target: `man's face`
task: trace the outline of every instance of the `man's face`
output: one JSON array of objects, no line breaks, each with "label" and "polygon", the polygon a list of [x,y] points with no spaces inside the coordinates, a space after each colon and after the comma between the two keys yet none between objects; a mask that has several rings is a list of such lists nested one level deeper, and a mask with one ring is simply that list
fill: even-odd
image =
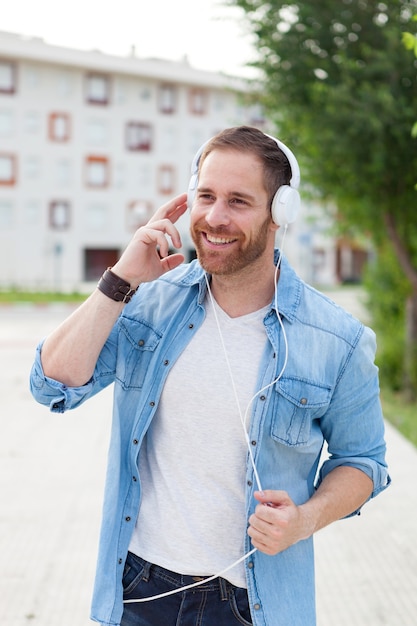
[{"label": "man's face", "polygon": [[202,164],[196,196],[191,212],[191,235],[202,267],[211,274],[228,275],[235,274],[256,264],[261,267],[266,259],[271,260],[276,228],[271,219],[268,203],[268,195],[264,187],[262,164],[259,159],[250,153],[229,149],[216,150],[210,153]]}]

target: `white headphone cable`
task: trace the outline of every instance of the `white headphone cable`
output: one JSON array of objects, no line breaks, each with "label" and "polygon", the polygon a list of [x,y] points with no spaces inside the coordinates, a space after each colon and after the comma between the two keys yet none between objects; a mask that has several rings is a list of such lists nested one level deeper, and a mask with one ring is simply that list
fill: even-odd
[{"label": "white headphone cable", "polygon": [[[233,376],[216,309],[208,278],[206,272],[204,274],[212,307],[230,378],[240,418],[244,432],[250,459],[256,482],[259,492],[263,491],[253,454],[246,426],[246,421],[251,404],[258,395],[276,383],[282,376],[286,368],[288,357],[288,343],[284,326],[278,310],[278,274],[281,263],[283,246],[288,226],[287,223],[284,228],[284,232],[281,244],[280,253],[275,269],[274,278],[274,303],[278,320],[283,334],[285,349],[285,354],[284,363],[278,376],[270,383],[258,391],[250,400],[243,417],[241,411],[237,391]],[[216,574],[194,583],[156,595],[143,598],[133,599],[125,599],[122,603],[141,603],[163,598],[207,583],[218,578],[245,560],[257,551],[257,548],[253,548],[226,568]]]},{"label": "white headphone cable", "polygon": [[200,586],[207,583],[212,581],[221,576],[241,562],[243,561],[258,549],[254,548],[253,549],[241,557],[236,561],[220,572],[207,578],[191,584],[159,594],[153,596],[137,599],[129,599],[122,601],[125,603],[139,603],[159,599],[181,592],[185,591],[194,587]]}]

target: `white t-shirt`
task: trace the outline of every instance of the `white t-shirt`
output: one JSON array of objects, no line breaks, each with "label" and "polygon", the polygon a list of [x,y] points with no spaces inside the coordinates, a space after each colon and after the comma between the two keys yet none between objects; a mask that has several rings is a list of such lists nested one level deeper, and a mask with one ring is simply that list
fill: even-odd
[{"label": "white t-shirt", "polygon": [[[247,444],[242,420],[255,393],[259,365],[266,341],[263,319],[268,307],[237,318],[231,318],[215,303],[221,338],[211,302],[206,302],[206,319],[168,375],[157,412],[146,436],[140,455],[139,467],[142,489],[142,498],[139,516],[129,549],[146,560],[181,574],[208,576],[217,574],[243,556],[246,527],[245,498],[245,483]],[[246,587],[244,567],[243,562],[223,575],[237,586]],[[221,336],[227,353],[226,359]]]}]

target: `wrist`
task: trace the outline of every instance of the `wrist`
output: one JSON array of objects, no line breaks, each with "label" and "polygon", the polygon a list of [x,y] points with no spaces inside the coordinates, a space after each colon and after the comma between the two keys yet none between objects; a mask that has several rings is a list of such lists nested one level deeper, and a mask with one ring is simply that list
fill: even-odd
[{"label": "wrist", "polygon": [[111,268],[108,268],[103,274],[98,283],[97,287],[104,295],[117,302],[122,302],[126,304],[128,303],[136,292],[139,287],[132,287],[129,282],[125,280],[113,272]]},{"label": "wrist", "polygon": [[311,500],[310,500],[303,504],[298,507],[301,522],[300,526],[302,535],[301,539],[307,539],[313,535],[320,527],[313,507],[311,507]]}]

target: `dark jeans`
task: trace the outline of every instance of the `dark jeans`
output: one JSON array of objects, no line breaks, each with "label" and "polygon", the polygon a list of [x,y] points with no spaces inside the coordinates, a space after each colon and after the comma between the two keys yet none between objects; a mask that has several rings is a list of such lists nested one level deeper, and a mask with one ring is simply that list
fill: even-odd
[{"label": "dark jeans", "polygon": [[[163,598],[141,603],[125,603],[121,626],[232,626],[252,624],[246,588],[239,588],[222,578],[216,578],[210,582]],[[148,562],[129,552],[126,562],[123,579],[124,600],[154,596],[196,582],[199,578],[175,573]]]}]

